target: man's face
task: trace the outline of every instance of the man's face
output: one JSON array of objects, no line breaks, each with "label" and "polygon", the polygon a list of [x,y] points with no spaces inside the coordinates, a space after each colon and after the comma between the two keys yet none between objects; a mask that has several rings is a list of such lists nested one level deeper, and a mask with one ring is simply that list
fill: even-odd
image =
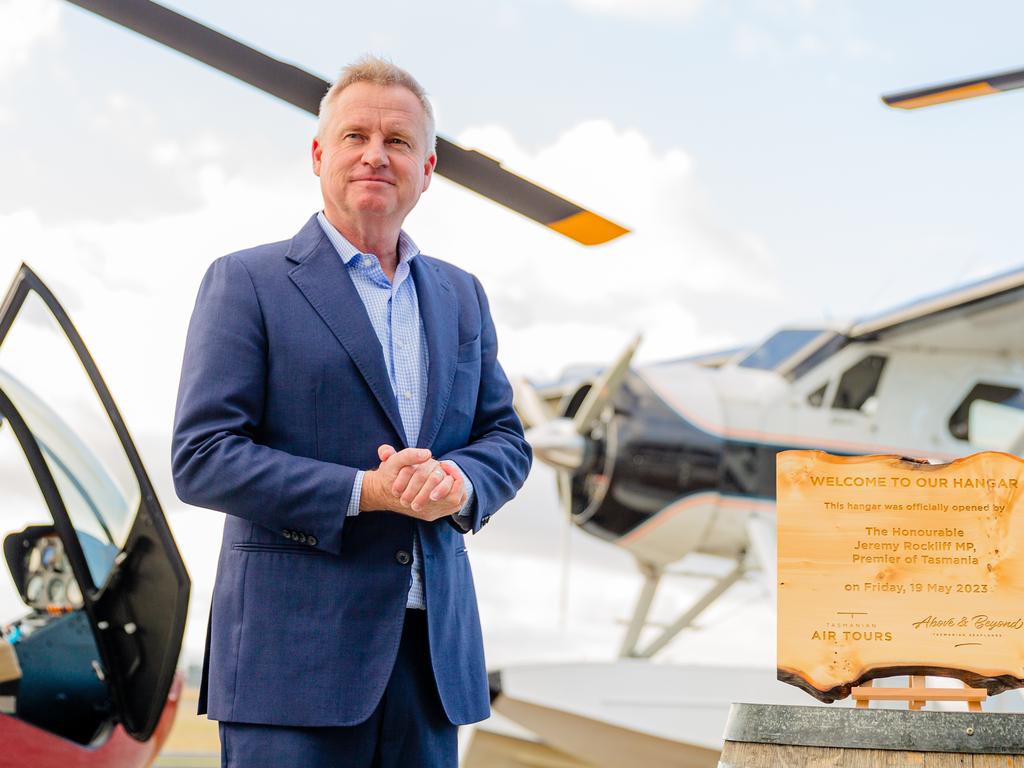
[{"label": "man's face", "polygon": [[335,100],[330,119],[321,136],[313,140],[312,155],[314,172],[319,176],[326,212],[331,222],[360,232],[367,226],[380,224],[400,226],[429,184],[437,156],[426,149],[426,117],[419,99],[409,90],[400,86],[381,86],[365,82],[357,82],[343,90]]}]

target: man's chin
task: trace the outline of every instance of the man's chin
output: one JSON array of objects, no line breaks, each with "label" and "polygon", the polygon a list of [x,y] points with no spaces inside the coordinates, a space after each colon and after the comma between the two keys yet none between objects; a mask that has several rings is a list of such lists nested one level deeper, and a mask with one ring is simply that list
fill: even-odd
[{"label": "man's chin", "polygon": [[394,201],[381,196],[363,196],[356,200],[352,206],[352,211],[358,215],[385,216],[393,214],[395,210],[395,206]]}]

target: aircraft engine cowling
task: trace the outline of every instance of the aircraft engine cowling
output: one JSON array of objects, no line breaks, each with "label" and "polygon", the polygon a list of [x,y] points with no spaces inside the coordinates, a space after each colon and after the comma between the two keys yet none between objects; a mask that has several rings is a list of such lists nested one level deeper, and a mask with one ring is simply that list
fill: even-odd
[{"label": "aircraft engine cowling", "polygon": [[[575,470],[559,472],[559,483],[571,482],[571,511],[573,521],[591,534],[628,546],[628,537],[682,497],[710,494],[717,498],[722,450],[722,439],[712,434],[695,428],[662,400],[641,376],[631,370],[612,400],[583,441],[582,461]],[[671,562],[697,546],[707,526],[694,519],[687,528],[693,540],[664,542],[667,551],[642,559]],[[564,399],[560,408],[562,417],[572,418],[592,386],[586,384]]]}]

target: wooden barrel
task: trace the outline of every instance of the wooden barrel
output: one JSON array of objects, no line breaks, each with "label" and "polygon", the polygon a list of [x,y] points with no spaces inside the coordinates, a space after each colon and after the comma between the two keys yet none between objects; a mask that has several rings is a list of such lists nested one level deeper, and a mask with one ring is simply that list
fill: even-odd
[{"label": "wooden barrel", "polygon": [[796,768],[826,766],[832,767],[885,768],[896,766],[926,766],[930,768],[1024,768],[1024,715],[1018,714],[839,708],[808,706],[733,704],[727,722],[719,768]]}]

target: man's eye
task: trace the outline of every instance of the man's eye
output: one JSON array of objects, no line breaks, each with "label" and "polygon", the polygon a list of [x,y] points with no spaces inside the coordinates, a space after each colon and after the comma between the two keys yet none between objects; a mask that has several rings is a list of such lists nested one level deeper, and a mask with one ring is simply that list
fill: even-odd
[{"label": "man's eye", "polygon": [[345,134],[343,138],[347,140],[357,140],[361,138],[360,134],[352,132]]},{"label": "man's eye", "polygon": [[395,138],[390,139],[390,143],[396,144],[407,145],[408,143],[403,139],[395,137]]}]

